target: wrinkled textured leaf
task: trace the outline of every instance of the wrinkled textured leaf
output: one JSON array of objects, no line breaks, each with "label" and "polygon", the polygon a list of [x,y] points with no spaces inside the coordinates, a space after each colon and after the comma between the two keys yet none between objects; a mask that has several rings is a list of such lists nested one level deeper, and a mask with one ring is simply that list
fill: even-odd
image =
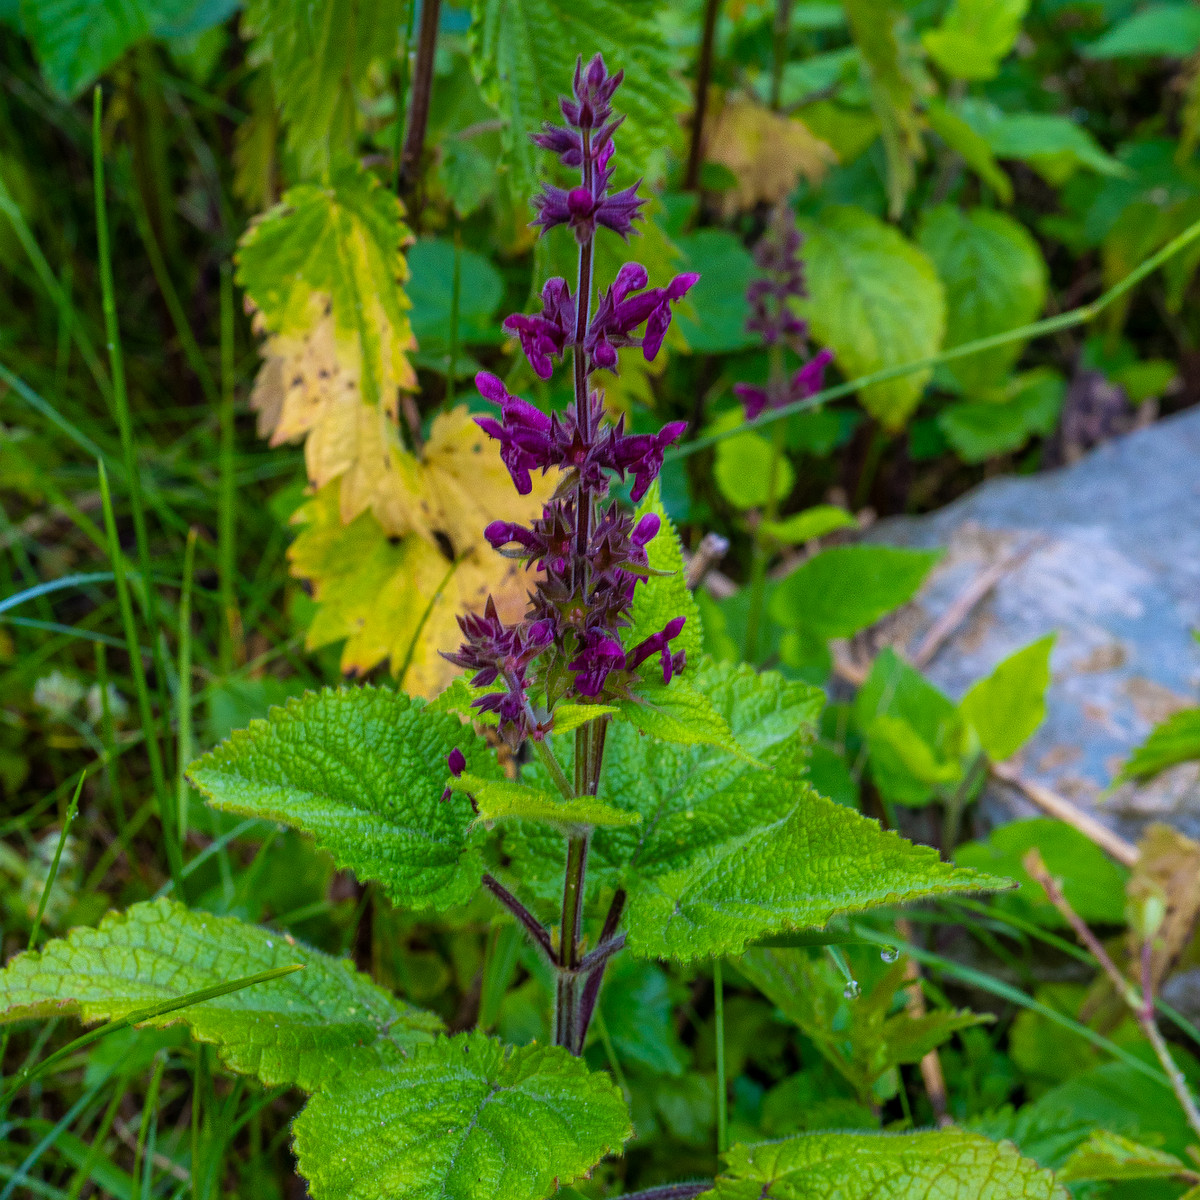
[{"label": "wrinkled textured leaf", "polygon": [[[946,349],[1024,326],[1039,317],[1047,295],[1047,271],[1039,246],[1023,225],[1003,213],[978,209],[965,214],[953,205],[941,205],[924,213],[918,237],[919,244],[935,264],[947,292]],[[1026,343],[1016,342],[948,363],[945,368],[971,397],[1003,382],[1019,358]]]},{"label": "wrinkled textured leaf", "polygon": [[815,555],[781,581],[771,599],[770,612],[774,619],[786,627],[807,629],[821,638],[849,637],[910,600],[940,556],[940,552],[864,545],[832,548]]},{"label": "wrinkled textured leaf", "polygon": [[751,940],[787,930],[822,927],[836,914],[958,892],[995,890],[1006,886],[1006,881],[947,866],[932,847],[914,845],[865,818],[808,790],[800,790],[788,815],[690,856],[684,868],[643,881],[629,899],[629,949],[637,956],[683,960],[740,952]]},{"label": "wrinkled textured leaf", "polygon": [[618,138],[619,151],[630,162],[642,164],[677,137],[676,114],[687,106],[688,95],[672,71],[672,59],[655,19],[660,6],[655,0],[627,3],[611,0],[474,0],[469,35],[472,68],[485,96],[505,121],[504,142],[518,193],[531,193],[545,157],[528,139],[545,120],[562,121],[556,98],[568,92],[577,57],[603,53],[611,69],[624,68],[625,79],[616,96],[615,107],[628,116]]},{"label": "wrinkled textured leaf", "polygon": [[451,791],[472,794],[478,807],[478,821],[487,823],[510,820],[526,820],[540,822],[571,830],[601,826],[618,826],[636,824],[641,820],[640,814],[617,808],[595,797],[583,796],[568,800],[562,796],[507,780],[487,780],[465,773],[460,778],[448,780]]},{"label": "wrinkled textured leaf", "polygon": [[619,701],[618,713],[641,732],[659,740],[687,745],[711,745],[752,762],[757,761],[745,753],[734,738],[727,721],[704,693],[691,686],[686,679],[674,679],[667,686],[650,681],[641,686],[635,700]]},{"label": "wrinkled textured leaf", "polygon": [[456,718],[428,713],[420,701],[389,689],[365,687],[309,693],[273,711],[266,721],[255,721],[191,765],[187,776],[216,808],[282,822],[313,835],[340,866],[352,868],[361,879],[377,879],[395,902],[410,907],[448,907],[466,900],[478,886],[482,871],[478,835],[469,831],[474,814],[464,795],[441,801],[447,778],[447,755],[456,746],[464,753],[469,771],[493,778],[499,771],[486,744]]},{"label": "wrinkled textured leaf", "polygon": [[772,1143],[734,1147],[726,1157],[726,1169],[714,1185],[715,1200],[1024,1200],[1068,1200],[1066,1190],[1055,1183],[1052,1174],[1020,1155],[1010,1143],[995,1143],[977,1134],[948,1130],[898,1134],[850,1133],[812,1133]]},{"label": "wrinkled textured leaf", "polygon": [[993,761],[1002,761],[1015,753],[1032,735],[1046,716],[1045,692],[1050,682],[1050,656],[1054,641],[1054,634],[1035,642],[1010,656],[997,665],[989,675],[973,684],[960,702],[960,710],[967,721],[974,727],[984,751]]},{"label": "wrinkled textured leaf", "polygon": [[120,1018],[157,1002],[280,966],[299,963],[305,970],[185,1008],[148,1023],[159,1027],[186,1021],[197,1040],[216,1044],[223,1063],[232,1071],[255,1076],[267,1085],[292,1084],[311,1091],[346,1071],[361,1071],[396,1062],[442,1029],[440,1019],[397,1000],[354,969],[352,964],[305,947],[286,934],[188,909],[169,900],[157,900],[106,916],[97,929],[80,928],[34,952],[16,956],[0,974],[0,1021],[72,1014],[89,1023]]},{"label": "wrinkled textured leaf", "polygon": [[955,0],[939,26],[924,33],[922,40],[928,53],[943,70],[956,78],[975,81],[990,80],[998,74],[1000,62],[1012,49],[1029,6],[1029,0]]},{"label": "wrinkled textured leaf", "polygon": [[399,1067],[346,1077],[315,1095],[295,1123],[295,1144],[300,1167],[316,1200],[539,1200],[590,1170],[605,1154],[619,1150],[632,1131],[622,1095],[607,1075],[590,1072],[583,1061],[556,1047],[531,1046],[512,1048],[477,1032],[444,1039],[420,1049]]},{"label": "wrinkled textured leaf", "polygon": [[[849,378],[933,356],[941,346],[946,324],[946,301],[943,286],[929,257],[894,229],[858,208],[834,207],[823,210],[818,220],[800,222],[806,238],[804,251],[809,298],[800,308],[809,321],[815,342],[832,349],[838,369]],[[901,429],[917,404],[931,373],[926,369],[890,381],[868,385],[859,392],[864,407],[890,430]]]},{"label": "wrinkled textured leaf", "polygon": [[1013,378],[997,398],[949,405],[937,415],[938,424],[947,440],[965,462],[978,463],[998,455],[1018,450],[1035,434],[1048,436],[1057,424],[1066,392],[1066,380],[1051,368],[1035,368]]},{"label": "wrinkled textured leaf", "polygon": [[396,55],[410,0],[329,0],[315,5],[302,0],[247,0],[243,30],[253,38],[249,53],[250,61],[267,65],[288,131],[288,144],[297,155],[303,175],[312,176],[331,163],[345,160],[355,144],[357,94],[373,62]]},{"label": "wrinkled textured leaf", "polygon": [[[661,524],[658,533],[647,546],[648,564],[653,571],[670,573],[665,575],[652,575],[636,586],[631,614],[632,626],[622,637],[627,648],[664,629],[668,622],[680,616],[686,617],[684,628],[671,645],[673,650],[684,649],[689,662],[699,663],[703,647],[703,630],[701,616],[695,600],[687,585],[681,545],[677,532],[661,501],[659,486],[656,481],[636,509],[636,520],[649,513],[658,514]],[[647,675],[654,669],[657,659],[651,658],[643,669]]]}]

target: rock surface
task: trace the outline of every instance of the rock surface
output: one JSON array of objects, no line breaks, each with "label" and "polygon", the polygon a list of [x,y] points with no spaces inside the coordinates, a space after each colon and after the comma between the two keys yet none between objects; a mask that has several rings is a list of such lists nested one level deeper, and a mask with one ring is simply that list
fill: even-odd
[{"label": "rock surface", "polygon": [[[1200,699],[1200,646],[1191,634],[1200,627],[1200,410],[1191,410],[1102,446],[1072,466],[1034,476],[996,478],[930,517],[889,519],[872,530],[872,540],[915,547],[945,546],[946,553],[903,621],[903,642],[911,648],[981,573],[996,565],[1000,581],[927,665],[927,674],[955,698],[1005,656],[1047,633],[1056,632],[1047,720],[1017,760],[1022,776],[1038,781],[1090,811],[1126,837],[1135,837],[1150,819],[1166,820],[1194,838],[1200,836],[1200,765],[1184,763],[1143,786],[1126,785],[1107,797],[1103,794],[1123,760],[1159,720]],[[1031,813],[1026,801],[993,789],[982,803],[985,825]]]}]

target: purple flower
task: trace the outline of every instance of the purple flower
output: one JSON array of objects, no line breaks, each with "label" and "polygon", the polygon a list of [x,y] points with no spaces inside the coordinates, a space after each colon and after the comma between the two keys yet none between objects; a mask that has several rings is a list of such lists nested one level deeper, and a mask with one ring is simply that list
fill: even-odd
[{"label": "purple flower", "polygon": [[[549,415],[512,393],[497,376],[482,371],[475,379],[481,395],[499,408],[499,415],[475,417],[481,429],[500,442],[500,454],[519,493],[530,494],[533,472],[561,471],[558,487],[538,518],[526,525],[507,520],[492,521],[483,532],[494,549],[539,570],[524,620],[506,627],[490,597],[483,613],[460,617],[463,645],[447,659],[472,673],[475,686],[503,685],[472,702],[480,711],[497,715],[502,736],[513,746],[526,737],[541,738],[553,725],[553,707],[563,696],[629,698],[640,684],[639,667],[657,655],[665,684],[684,667],[684,652],[670,650],[685,621],[681,616],[627,651],[621,638],[632,623],[631,609],[638,584],[649,576],[648,546],[661,528],[660,518],[651,512],[636,519],[614,502],[603,504],[614,478],[633,477],[632,500],[641,500],[661,470],[666,449],[684,433],[685,422],[671,422],[656,433],[625,433],[624,417],[613,424],[606,420],[602,392],[588,386],[591,373],[600,368],[616,370],[619,349],[637,347],[648,361],[657,355],[671,321],[672,307],[698,282],[695,273],[679,274],[664,287],[651,288],[643,265],[627,262],[591,308],[591,289],[574,297],[564,278],[549,279],[543,288],[541,313],[511,315],[503,327],[517,338],[536,376],[547,380],[569,347],[576,359],[575,398],[563,411]],[[628,237],[642,211],[636,185],[610,194],[615,133],[622,118],[612,116],[611,99],[623,76],[609,75],[600,55],[576,68],[572,96],[560,103],[568,128],[548,125],[532,139],[580,173],[579,185],[566,189],[546,184],[535,201],[538,226],[569,225],[581,247],[581,262],[591,261],[591,242],[600,226]]]},{"label": "purple flower", "polygon": [[[791,306],[793,300],[806,296],[802,263],[799,254],[802,243],[801,234],[790,224],[777,224],[759,240],[752,255],[762,274],[748,285],[746,296],[751,311],[746,323],[747,331],[757,333],[767,346],[782,345],[802,357],[806,350],[807,324],[796,316]],[[823,350],[787,378],[775,379],[765,387],[743,383],[734,385],[734,392],[742,400],[747,420],[755,420],[766,407],[779,408],[814,395],[822,389],[825,368],[832,359],[831,351]]]},{"label": "purple flower", "polygon": [[[460,749],[454,748],[447,757],[447,766],[450,774],[456,778],[460,778],[466,766],[465,757]],[[443,803],[450,800],[453,790],[448,786],[444,791],[441,798]]]}]

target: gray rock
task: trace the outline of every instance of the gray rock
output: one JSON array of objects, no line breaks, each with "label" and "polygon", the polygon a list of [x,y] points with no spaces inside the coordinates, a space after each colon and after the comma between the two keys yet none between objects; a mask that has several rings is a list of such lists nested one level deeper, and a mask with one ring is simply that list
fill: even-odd
[{"label": "gray rock", "polygon": [[[1104,445],[1071,466],[1035,476],[995,478],[933,515],[882,521],[872,532],[872,540],[917,547],[945,546],[946,553],[903,621],[905,642],[910,648],[982,571],[1025,550],[928,665],[927,672],[938,685],[955,697],[1009,654],[1047,633],[1056,632],[1047,720],[1018,759],[1022,775],[1042,783],[1089,810],[1127,837],[1135,837],[1150,819],[1167,820],[1193,837],[1200,836],[1200,770],[1195,763],[1172,768],[1144,787],[1129,785],[1104,796],[1118,766],[1154,725],[1181,707],[1195,704],[1200,693],[1200,648],[1191,633],[1200,626],[1200,410],[1191,410]],[[988,823],[1027,814],[1024,801],[994,792],[985,798],[983,816]]]}]

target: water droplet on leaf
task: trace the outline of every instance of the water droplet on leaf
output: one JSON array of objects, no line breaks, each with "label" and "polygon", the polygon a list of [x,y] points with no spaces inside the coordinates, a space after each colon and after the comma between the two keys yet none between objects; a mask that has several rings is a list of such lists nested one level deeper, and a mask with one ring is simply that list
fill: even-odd
[{"label": "water droplet on leaf", "polygon": [[846,984],[843,993],[843,997],[848,1000],[853,1000],[858,998],[861,993],[861,988],[858,982],[851,978]]},{"label": "water droplet on leaf", "polygon": [[882,948],[880,956],[883,962],[889,964],[893,964],[900,958],[900,952],[896,947],[889,946]]}]

